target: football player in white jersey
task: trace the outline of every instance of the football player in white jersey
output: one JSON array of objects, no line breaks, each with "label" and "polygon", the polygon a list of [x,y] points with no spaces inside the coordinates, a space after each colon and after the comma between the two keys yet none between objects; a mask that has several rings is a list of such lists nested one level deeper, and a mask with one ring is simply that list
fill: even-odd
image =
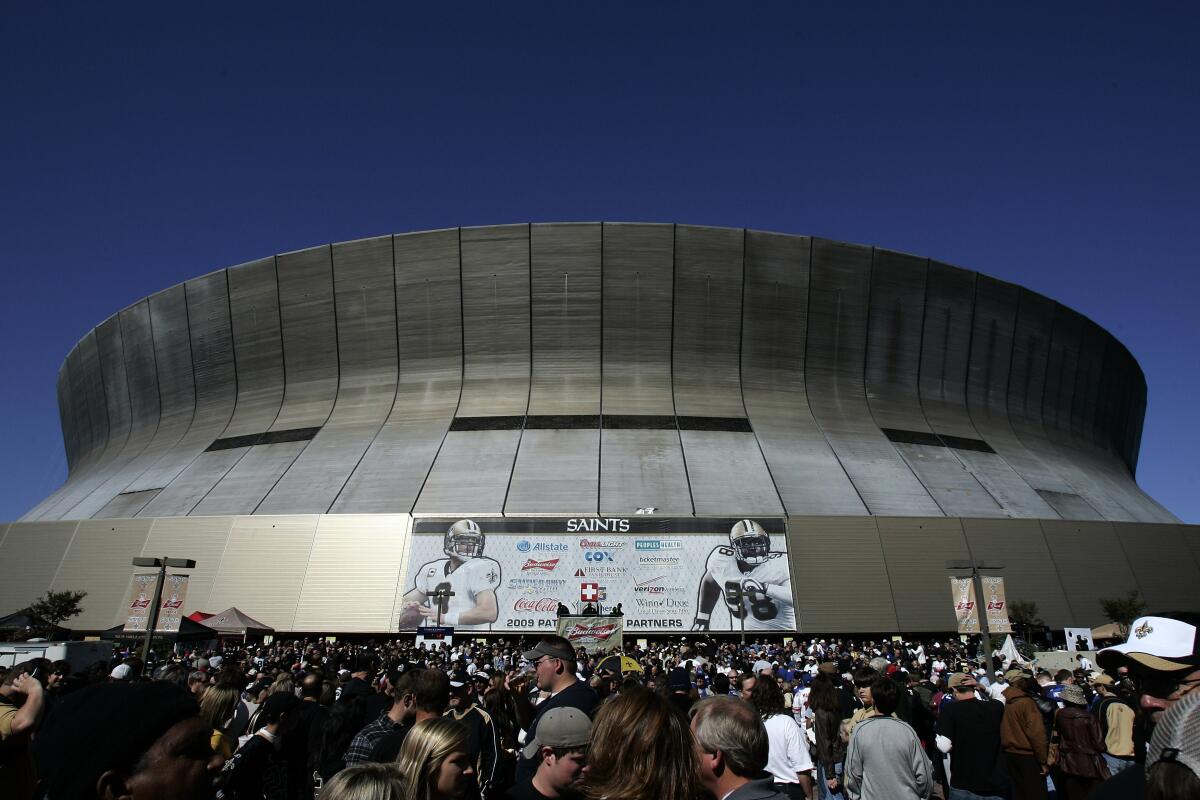
[{"label": "football player in white jersey", "polygon": [[[448,527],[442,548],[447,557],[424,563],[415,574],[413,587],[403,597],[399,625],[401,629],[440,623],[449,626],[471,627],[488,625],[498,618],[498,606],[495,591],[501,581],[501,568],[495,560],[484,556],[485,537],[477,522],[465,518]],[[434,595],[447,590],[453,594],[439,597]]]},{"label": "football player in white jersey", "polygon": [[718,546],[710,553],[698,592],[697,611],[692,630],[701,631],[709,628],[711,614],[718,600],[723,598],[734,630],[742,626],[737,620],[744,619],[744,628],[752,630],[777,629],[794,630],[795,622],[788,561],[785,553],[771,551],[771,537],[758,522],[746,519],[738,522],[730,529],[730,546]]}]

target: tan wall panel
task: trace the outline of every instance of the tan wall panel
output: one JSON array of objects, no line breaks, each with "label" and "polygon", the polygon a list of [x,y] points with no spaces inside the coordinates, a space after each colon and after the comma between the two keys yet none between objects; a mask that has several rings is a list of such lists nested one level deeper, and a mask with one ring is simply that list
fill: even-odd
[{"label": "tan wall panel", "polygon": [[969,559],[970,554],[959,519],[879,517],[876,520],[900,630],[905,632],[953,630],[956,626],[948,578],[952,573],[943,566],[946,560]]},{"label": "tan wall panel", "polygon": [[1200,609],[1200,568],[1184,538],[1183,526],[1145,523],[1115,523],[1114,528],[1149,611]]},{"label": "tan wall panel", "polygon": [[199,610],[214,613],[223,609],[209,606],[209,598],[214,580],[219,570],[226,543],[234,518],[230,516],[156,518],[141,554],[145,557],[194,559],[198,566],[189,572],[190,576],[188,592],[183,610],[184,616]]},{"label": "tan wall panel", "polygon": [[894,630],[897,626],[895,610],[875,520],[871,518],[807,517],[788,517],[788,546],[792,565],[793,587],[798,630],[810,632],[873,632]]},{"label": "tan wall panel", "polygon": [[1030,601],[1037,603],[1039,616],[1051,627],[1063,627],[1071,624],[1071,611],[1040,525],[1036,520],[961,519],[972,557],[978,560],[1000,561],[1007,567],[997,573],[1005,578],[1007,602]]},{"label": "tan wall panel", "polygon": [[149,519],[111,519],[107,520],[85,520],[80,523],[51,586],[56,591],[82,590],[88,593],[82,603],[83,613],[66,623],[73,630],[102,630],[124,621],[126,605],[134,572],[150,572],[154,570],[133,568],[131,559],[142,554],[152,523]]},{"label": "tan wall panel", "polygon": [[265,516],[242,516],[234,518],[219,570],[212,587],[208,610],[214,613],[235,606],[255,619],[280,631],[291,630],[319,519],[318,515]]},{"label": "tan wall panel", "polygon": [[44,594],[51,583],[77,526],[77,521],[12,523],[0,549],[0,614],[7,614],[24,608]]},{"label": "tan wall panel", "polygon": [[1111,523],[1107,522],[1081,522],[1042,520],[1041,525],[1072,611],[1071,625],[1077,627],[1096,626],[1107,622],[1100,605],[1100,598],[1121,597],[1136,587],[1136,581]]},{"label": "tan wall panel", "polygon": [[292,630],[314,632],[335,631],[386,632],[395,628],[392,612],[408,548],[412,517],[408,515],[322,515],[319,520]]}]

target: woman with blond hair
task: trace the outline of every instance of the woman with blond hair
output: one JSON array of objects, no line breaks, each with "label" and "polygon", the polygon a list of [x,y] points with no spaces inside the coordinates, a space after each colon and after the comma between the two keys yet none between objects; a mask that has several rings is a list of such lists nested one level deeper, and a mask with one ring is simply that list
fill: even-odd
[{"label": "woman with blond hair", "polygon": [[212,729],[211,744],[213,751],[227,759],[231,757],[236,747],[236,739],[229,734],[228,730],[240,698],[239,693],[235,687],[219,684],[207,687],[200,699],[200,715]]},{"label": "woman with blond hair", "polygon": [[448,716],[419,722],[406,735],[395,762],[403,778],[402,800],[450,800],[463,797],[475,774],[468,751],[468,729]]},{"label": "woman with blond hair", "polygon": [[582,791],[587,800],[662,800],[691,800],[705,796],[705,792],[699,781],[699,765],[692,735],[687,721],[662,694],[639,687],[624,691],[599,709],[592,728],[588,754],[588,766],[583,778]]},{"label": "woman with blond hair", "polygon": [[320,800],[404,800],[404,781],[396,763],[381,763],[367,762],[343,770],[336,774],[322,789],[319,796]]}]

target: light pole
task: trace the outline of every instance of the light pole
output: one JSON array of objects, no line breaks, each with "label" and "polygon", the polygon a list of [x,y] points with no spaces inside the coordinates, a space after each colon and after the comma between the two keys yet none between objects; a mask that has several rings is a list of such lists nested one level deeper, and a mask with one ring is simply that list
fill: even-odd
[{"label": "light pole", "polygon": [[167,567],[173,568],[194,569],[197,561],[191,559],[134,557],[131,565],[138,567],[157,567],[159,570],[156,581],[154,598],[147,627],[146,635],[142,650],[142,658],[143,664],[148,663],[149,653],[154,632],[157,626],[159,616],[163,586]]},{"label": "light pole", "polygon": [[[980,626],[981,641],[980,645],[983,664],[990,676],[992,671],[991,662],[992,648],[982,585],[980,570],[1001,570],[1005,568],[1005,564],[993,561],[976,560],[948,560],[944,562],[946,570],[971,570],[969,577],[973,583]],[[980,604],[984,604],[984,608],[979,608]]]}]

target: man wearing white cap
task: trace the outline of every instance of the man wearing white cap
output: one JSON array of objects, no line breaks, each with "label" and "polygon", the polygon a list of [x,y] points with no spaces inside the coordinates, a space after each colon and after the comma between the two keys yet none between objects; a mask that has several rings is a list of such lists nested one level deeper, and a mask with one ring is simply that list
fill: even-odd
[{"label": "man wearing white cap", "polygon": [[[1132,623],[1127,641],[1123,644],[1101,650],[1097,655],[1098,664],[1107,671],[1114,672],[1122,667],[1128,668],[1140,691],[1139,704],[1143,713],[1148,713],[1153,723],[1158,723],[1166,711],[1183,698],[1200,692],[1200,614],[1185,612],[1170,612],[1138,618]],[[1092,796],[1093,800],[1109,800],[1113,798],[1143,798],[1146,785],[1145,770],[1133,768],[1123,770],[1100,786]]]}]

